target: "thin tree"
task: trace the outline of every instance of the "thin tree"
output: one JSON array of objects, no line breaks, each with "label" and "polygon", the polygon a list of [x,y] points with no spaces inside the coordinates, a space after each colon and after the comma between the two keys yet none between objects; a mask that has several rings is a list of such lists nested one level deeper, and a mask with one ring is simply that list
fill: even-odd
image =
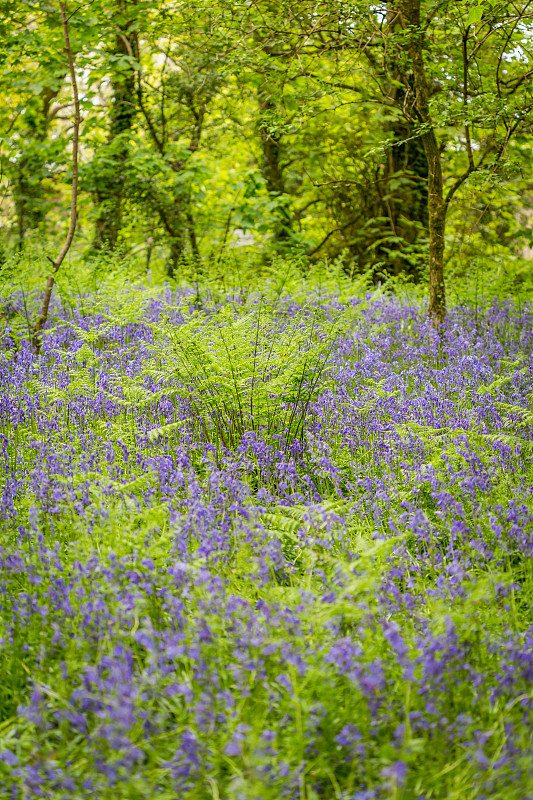
[{"label": "thin tree", "polygon": [[55,276],[70,249],[76,229],[77,217],[78,167],[79,132],[81,119],[77,83],[75,72],[73,55],[70,41],[67,16],[64,3],[59,0],[59,5],[63,29],[65,44],[74,102],[74,126],[72,142],[72,183],[69,227],[65,241],[58,256],[55,260],[48,257],[52,264],[52,268],[46,283],[40,314],[35,323],[33,331],[32,343],[36,354],[40,352],[42,341],[42,331],[48,319],[49,307],[52,293],[55,282]]}]

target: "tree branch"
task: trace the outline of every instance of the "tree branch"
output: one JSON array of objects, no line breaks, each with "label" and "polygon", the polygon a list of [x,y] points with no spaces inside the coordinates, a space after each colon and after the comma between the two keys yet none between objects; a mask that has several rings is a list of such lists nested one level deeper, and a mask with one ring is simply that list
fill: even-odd
[{"label": "tree branch", "polygon": [[63,1],[59,0],[59,6],[61,15],[65,45],[65,49],[67,56],[74,103],[74,124],[72,144],[72,182],[70,212],[70,222],[65,242],[58,256],[52,263],[52,270],[47,281],[40,314],[34,326],[33,331],[32,343],[37,354],[40,352],[42,337],[42,330],[48,319],[49,307],[56,274],[64,260],[71,246],[76,229],[77,215],[78,169],[79,134],[81,118],[77,84],[75,72],[73,55],[69,36],[68,23],[65,7]]},{"label": "tree branch", "polygon": [[351,219],[343,225],[338,227],[331,230],[316,247],[306,253],[307,257],[310,257],[316,253],[329,239],[332,235],[336,233],[341,232],[349,227],[355,223],[360,217],[356,217]]},{"label": "tree branch", "polygon": [[[468,37],[470,26],[467,26],[462,37],[463,80],[463,107],[466,114],[468,105],[468,74],[469,62],[467,50]],[[475,165],[472,148],[469,124],[465,122],[465,139],[470,173],[475,170]]]}]

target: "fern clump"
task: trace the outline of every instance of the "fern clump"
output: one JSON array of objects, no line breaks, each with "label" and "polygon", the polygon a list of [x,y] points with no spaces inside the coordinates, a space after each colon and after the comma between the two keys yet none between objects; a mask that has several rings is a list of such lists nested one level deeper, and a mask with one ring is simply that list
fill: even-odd
[{"label": "fern clump", "polygon": [[333,321],[322,318],[317,310],[304,307],[295,314],[277,312],[275,305],[262,301],[250,310],[240,313],[229,305],[209,314],[192,311],[179,326],[168,320],[153,325],[154,341],[153,354],[147,374],[162,384],[178,384],[189,403],[194,419],[208,442],[234,451],[246,433],[261,431],[268,441],[275,436],[287,446],[297,437],[302,438],[305,422],[311,411],[312,403],[327,382],[330,354],[343,328],[339,317]]}]

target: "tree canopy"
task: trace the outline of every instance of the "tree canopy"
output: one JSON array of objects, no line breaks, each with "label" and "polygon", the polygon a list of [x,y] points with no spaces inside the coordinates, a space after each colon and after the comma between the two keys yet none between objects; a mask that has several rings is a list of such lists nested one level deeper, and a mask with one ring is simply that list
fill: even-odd
[{"label": "tree canopy", "polygon": [[[116,248],[172,277],[199,276],[208,267],[243,255],[259,264],[277,255],[294,255],[304,264],[317,259],[340,259],[348,271],[374,270],[376,275],[405,273],[413,282],[430,278],[430,313],[439,322],[445,310],[444,275],[475,259],[499,259],[515,265],[532,234],[527,225],[531,184],[529,166],[532,138],[532,2],[395,0],[388,3],[253,0],[211,2],[95,0],[65,7],[80,101],[78,224],[74,246],[84,257]],[[30,241],[53,242],[63,236],[72,185],[73,92],[58,3],[4,0],[1,4],[0,131],[3,192],[1,218],[3,257],[23,251]]]}]

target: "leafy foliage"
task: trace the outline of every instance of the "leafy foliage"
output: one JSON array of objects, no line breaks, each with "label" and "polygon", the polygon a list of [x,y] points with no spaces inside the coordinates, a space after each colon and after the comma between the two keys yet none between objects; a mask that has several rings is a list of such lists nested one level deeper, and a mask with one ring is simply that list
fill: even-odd
[{"label": "leafy foliage", "polygon": [[[250,259],[257,270],[274,255],[298,255],[304,263],[343,257],[347,272],[373,270],[375,282],[404,273],[417,282],[425,282],[428,257],[428,164],[414,98],[405,3],[397,1],[383,12],[372,4],[327,2],[315,20],[306,3],[257,3],[252,7],[226,2],[171,3],[162,13],[153,0],[96,2],[71,9],[70,25],[82,95],[83,138],[81,156],[80,227],[75,247],[78,260],[107,248],[127,253],[137,269],[150,269],[157,275],[203,282],[209,269]],[[475,5],[451,0],[439,4],[421,1],[421,14],[428,22],[423,51],[428,79],[432,123],[439,138],[445,195],[452,193],[446,229],[446,264],[451,292],[467,278],[474,294],[496,291],[512,293],[528,283],[527,250],[531,232],[527,171],[530,148],[530,9],[527,3]],[[45,240],[44,253],[54,252],[70,191],[69,134],[72,112],[58,11],[36,13],[34,2],[6,3],[0,83],[5,101],[0,114],[3,202],[3,258]]]}]

